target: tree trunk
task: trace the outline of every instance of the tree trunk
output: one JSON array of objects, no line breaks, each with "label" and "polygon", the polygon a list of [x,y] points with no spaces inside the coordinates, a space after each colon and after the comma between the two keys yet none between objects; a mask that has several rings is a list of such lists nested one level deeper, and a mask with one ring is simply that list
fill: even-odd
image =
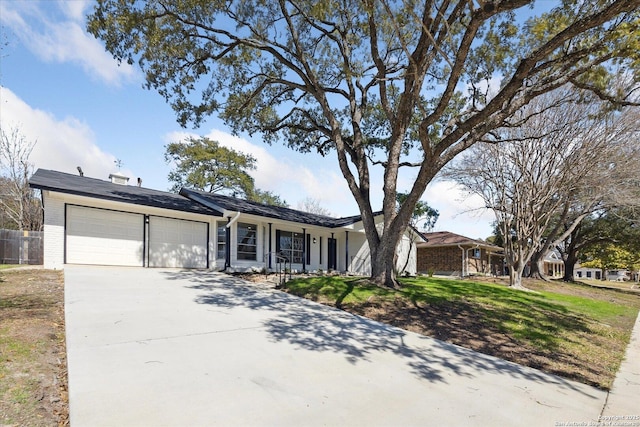
[{"label": "tree trunk", "polygon": [[398,239],[388,235],[393,233],[389,232],[383,238],[371,253],[371,276],[370,280],[378,286],[396,289],[399,287],[397,280],[395,268],[396,252],[396,248]]},{"label": "tree trunk", "polygon": [[543,280],[547,281],[548,280],[543,271],[543,268],[541,268],[545,253],[544,251],[536,251],[532,256],[530,262],[530,268],[529,277]]},{"label": "tree trunk", "polygon": [[512,265],[511,264],[509,271],[510,287],[516,289],[526,289],[522,284],[522,278],[525,266],[525,263],[519,260]]},{"label": "tree trunk", "polygon": [[577,253],[569,252],[566,257],[564,261],[564,272],[563,281],[568,282],[574,282],[575,280],[574,273],[575,265],[577,261]]}]

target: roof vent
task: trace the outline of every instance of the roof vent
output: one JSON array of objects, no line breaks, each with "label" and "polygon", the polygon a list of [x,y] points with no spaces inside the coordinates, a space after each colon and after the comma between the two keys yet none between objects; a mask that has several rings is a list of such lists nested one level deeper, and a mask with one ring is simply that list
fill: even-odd
[{"label": "roof vent", "polygon": [[129,178],[123,175],[121,175],[117,173],[113,173],[109,175],[109,177],[110,181],[115,184],[126,185],[128,184]]}]

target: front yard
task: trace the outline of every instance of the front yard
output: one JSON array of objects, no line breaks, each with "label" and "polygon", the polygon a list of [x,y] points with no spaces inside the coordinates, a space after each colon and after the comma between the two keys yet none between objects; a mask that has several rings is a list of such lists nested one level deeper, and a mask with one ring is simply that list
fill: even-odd
[{"label": "front yard", "polygon": [[64,292],[62,272],[39,269],[9,269],[0,267],[0,426],[68,426],[66,358],[64,324]]},{"label": "front yard", "polygon": [[604,389],[611,387],[629,341],[631,332],[640,307],[640,295],[559,282],[527,281],[525,285],[536,292],[514,291],[500,282],[426,278],[402,279],[402,289],[397,291],[383,289],[369,285],[361,279],[332,276],[322,276],[313,278],[295,279],[284,285],[287,292],[326,304],[333,305],[353,313],[501,358],[556,374]]}]

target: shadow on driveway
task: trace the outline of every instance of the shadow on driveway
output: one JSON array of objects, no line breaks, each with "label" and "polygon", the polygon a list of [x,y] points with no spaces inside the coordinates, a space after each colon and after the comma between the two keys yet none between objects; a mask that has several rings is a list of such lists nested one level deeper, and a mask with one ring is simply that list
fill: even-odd
[{"label": "shadow on driveway", "polygon": [[232,276],[200,271],[163,271],[168,280],[186,280],[192,283],[188,288],[199,291],[195,298],[197,303],[223,308],[244,307],[253,310],[267,311],[272,314],[263,320],[263,326],[273,342],[286,341],[299,348],[319,352],[330,352],[343,355],[352,364],[371,361],[372,354],[392,354],[401,358],[416,376],[434,383],[447,384],[460,378],[470,379],[489,374],[553,385],[562,389],[569,389],[594,398],[583,385],[532,369],[431,338],[422,336],[278,291],[260,286]]}]

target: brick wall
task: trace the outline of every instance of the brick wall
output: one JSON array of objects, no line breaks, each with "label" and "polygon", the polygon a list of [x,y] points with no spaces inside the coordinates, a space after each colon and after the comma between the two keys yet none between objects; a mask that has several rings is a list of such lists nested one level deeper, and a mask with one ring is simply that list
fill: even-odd
[{"label": "brick wall", "polygon": [[[462,250],[457,247],[446,247],[430,248],[420,247],[417,252],[417,269],[419,273],[426,273],[433,272],[443,274],[460,274],[462,270]],[[490,259],[487,252],[484,248],[480,253],[480,258],[473,258],[473,250],[469,248],[464,248],[469,257],[465,267],[467,274],[481,273],[486,274],[493,274],[500,273],[502,264],[502,258],[493,254]]]},{"label": "brick wall", "polygon": [[427,273],[431,271],[438,272],[456,272],[460,273],[462,267],[461,260],[462,253],[460,248],[454,247],[441,247],[439,248],[418,248],[417,255],[417,269],[419,273]]}]

